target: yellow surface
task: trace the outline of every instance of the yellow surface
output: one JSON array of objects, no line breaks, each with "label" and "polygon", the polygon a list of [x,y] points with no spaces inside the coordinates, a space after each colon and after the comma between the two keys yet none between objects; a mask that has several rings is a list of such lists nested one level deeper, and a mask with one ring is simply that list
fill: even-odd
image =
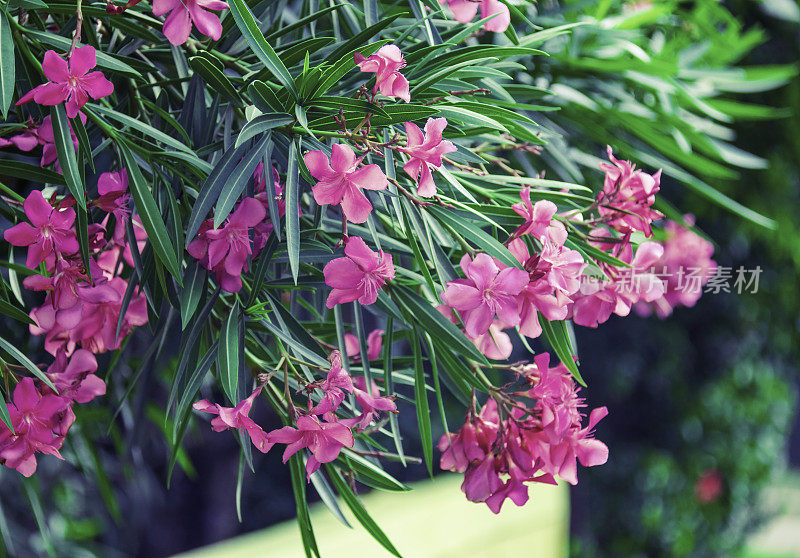
[{"label": "yellow surface", "polygon": [[[438,476],[435,480],[415,483],[411,492],[397,493],[374,491],[361,499],[367,510],[405,558],[528,558],[565,558],[568,546],[568,490],[566,486],[537,485],[530,489],[530,502],[520,509],[507,499],[500,514],[496,517],[485,505],[469,503],[460,490],[461,475],[449,474]],[[181,555],[185,558],[247,558],[254,557],[305,558],[296,522],[292,520],[269,528]],[[311,512],[314,529],[322,558],[384,558],[392,555],[375,542],[340,501],[340,506],[354,529],[349,529],[341,523],[321,504],[314,506]]]}]

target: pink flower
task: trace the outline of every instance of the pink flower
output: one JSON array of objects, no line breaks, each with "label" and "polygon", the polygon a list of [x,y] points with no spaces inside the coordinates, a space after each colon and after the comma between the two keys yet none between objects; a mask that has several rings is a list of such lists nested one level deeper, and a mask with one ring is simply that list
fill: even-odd
[{"label": "pink flower", "polygon": [[[379,329],[375,329],[368,334],[367,339],[367,357],[370,361],[379,359],[382,347],[382,338],[384,331]],[[355,358],[360,358],[360,344],[358,338],[352,334],[345,334],[345,346],[348,357]]]},{"label": "pink flower", "polygon": [[356,400],[362,409],[362,413],[358,418],[358,431],[361,432],[372,422],[374,418],[380,411],[397,413],[396,403],[394,402],[395,396],[381,396],[377,385],[373,380],[371,383],[371,388],[368,393],[366,386],[366,379],[363,377],[355,377],[353,381],[354,388],[353,392]]},{"label": "pink flower", "polygon": [[326,379],[319,388],[324,392],[321,401],[311,409],[310,413],[314,415],[324,415],[330,413],[334,413],[344,399],[345,395],[344,392],[352,393],[354,388],[352,380],[348,373],[341,367],[341,354],[337,351],[333,351],[328,357],[331,367],[328,372]]},{"label": "pink flower", "polygon": [[360,237],[349,237],[344,249],[345,257],[335,259],[327,263],[323,270],[325,283],[333,289],[327,299],[326,304],[328,308],[332,308],[336,305],[357,300],[364,305],[372,304],[377,300],[378,292],[386,283],[394,278],[395,272],[391,254],[385,254],[382,250],[375,254]]},{"label": "pink flower", "polygon": [[95,285],[91,284],[83,269],[66,260],[57,261],[53,275],[49,277],[41,275],[32,275],[24,279],[23,285],[30,290],[39,291],[47,291],[51,293],[45,298],[45,303],[51,305],[55,313],[55,320],[62,328],[69,329],[78,327],[82,319],[84,302],[94,304],[119,302],[122,296],[108,285],[99,266],[90,257],[90,265]]},{"label": "pink flower", "polygon": [[539,239],[548,236],[552,239],[565,237],[566,232],[561,222],[553,219],[557,211],[557,206],[549,200],[539,200],[535,204],[531,203],[529,186],[525,186],[520,193],[522,201],[513,205],[512,209],[526,220],[512,235],[516,237],[526,234],[530,234]]},{"label": "pink flower", "polygon": [[[622,316],[627,316],[632,306],[639,301],[652,302],[664,295],[664,282],[651,271],[663,252],[663,248],[657,242],[647,241],[638,246],[634,257],[630,243],[609,244],[616,247],[614,255],[624,262],[630,264],[630,268],[617,268],[607,265],[600,267],[611,280],[587,277],[581,286],[580,291],[573,294],[572,317],[575,323],[587,327],[595,327],[608,320],[612,313]],[[594,235],[602,234],[599,230]]]},{"label": "pink flower", "polygon": [[565,320],[568,314],[568,305],[572,301],[561,290],[557,290],[548,279],[548,271],[552,269],[550,262],[542,259],[538,256],[531,257],[526,243],[518,238],[509,243],[508,248],[529,272],[531,280],[519,295],[520,307],[520,333],[531,338],[537,338],[542,332],[538,317],[539,312],[548,320]]},{"label": "pink flower", "polygon": [[376,82],[373,93],[377,90],[385,97],[392,98],[396,97],[410,103],[409,83],[406,78],[398,71],[407,65],[398,47],[390,44],[382,47],[374,54],[366,58],[359,53],[354,54],[355,62],[363,72],[376,73]]},{"label": "pink flower", "polygon": [[[528,486],[523,482],[529,479],[516,467],[510,464],[509,469],[509,478],[501,486],[494,488],[490,496],[485,499],[485,503],[494,514],[498,514],[501,510],[502,505],[506,499],[510,499],[516,506],[523,506],[529,500]],[[548,482],[545,480],[538,480],[538,482]],[[556,484],[554,480],[551,484]]]},{"label": "pink flower", "polygon": [[322,151],[317,150],[306,153],[304,159],[309,171],[318,181],[312,188],[315,201],[319,204],[340,205],[347,220],[354,223],[364,223],[372,209],[372,205],[360,189],[383,190],[388,186],[388,180],[378,165],[372,164],[357,168],[364,156],[357,158],[350,145],[334,143],[330,160]]},{"label": "pink flower", "polygon": [[55,360],[47,370],[47,375],[56,387],[61,397],[70,399],[79,403],[87,403],[97,396],[106,395],[106,385],[104,381],[94,374],[98,366],[94,355],[87,350],[79,349],[73,353],[71,358],[67,357],[66,353],[63,349],[57,352]]},{"label": "pink flower", "polygon": [[262,204],[254,198],[244,198],[222,227],[216,230],[210,228],[210,222],[204,223],[197,236],[187,247],[189,254],[198,259],[203,267],[214,271],[222,289],[228,292],[237,292],[242,289],[241,274],[246,268],[247,259],[252,253],[249,233],[252,228],[265,219],[266,212]]},{"label": "pink flower", "polygon": [[476,416],[471,414],[457,434],[445,433],[438,443],[438,448],[442,453],[440,460],[440,467],[444,470],[463,472],[475,461],[483,459],[489,451],[497,436],[498,428],[497,406],[491,398]]},{"label": "pink flower", "polygon": [[0,138],[0,148],[13,145],[18,149],[25,152],[30,151],[40,144],[38,129],[31,119],[26,124],[25,130],[21,133],[9,138]]},{"label": "pink flower", "polygon": [[8,467],[17,470],[24,476],[29,477],[36,471],[37,463],[34,454],[38,452],[53,455],[63,460],[58,450],[63,442],[63,436],[74,421],[74,415],[69,408],[69,402],[58,396],[50,394],[42,395],[36,388],[33,380],[25,376],[14,389],[13,403],[8,404],[8,409],[14,429],[13,435],[4,423],[0,423],[0,461]]},{"label": "pink flower", "polygon": [[96,64],[96,55],[94,47],[88,45],[74,49],[68,63],[54,51],[48,50],[45,54],[43,62],[43,72],[50,82],[38,86],[22,97],[16,104],[17,106],[34,100],[38,104],[49,106],[61,104],[66,101],[66,113],[69,118],[75,118],[81,109],[87,102],[90,96],[94,99],[99,99],[110,95],[114,90],[113,84],[99,71],[89,72]]},{"label": "pink flower", "polygon": [[563,239],[554,241],[547,235],[542,238],[542,251],[537,269],[545,273],[545,277],[548,283],[554,288],[556,292],[568,296],[580,289],[580,277],[585,264],[583,257],[578,251],[566,248],[563,244]]},{"label": "pink flower", "polygon": [[436,194],[436,186],[431,173],[430,167],[439,168],[442,164],[442,156],[447,153],[453,152],[457,150],[454,144],[447,140],[443,140],[442,133],[447,125],[447,118],[427,118],[424,137],[419,127],[412,122],[406,122],[405,126],[407,137],[407,147],[401,150],[408,154],[410,159],[403,167],[404,171],[411,177],[418,186],[417,194],[424,197],[431,197]]},{"label": "pink flower", "polygon": [[602,163],[599,167],[606,173],[603,189],[597,196],[598,213],[607,220],[608,224],[621,232],[640,231],[647,236],[651,235],[651,221],[663,217],[661,213],[651,208],[655,200],[655,194],[660,190],[661,169],[652,175],[636,169],[629,161],[620,161],[614,158],[611,147],[607,146],[608,157],[614,164]]},{"label": "pink flower", "polygon": [[528,394],[537,401],[535,409],[541,413],[542,428],[550,431],[554,437],[562,436],[575,424],[579,424],[581,419],[580,408],[585,406],[582,399],[577,396],[578,389],[570,373],[564,364],[559,362],[555,367],[549,367],[550,356],[547,352],[534,356],[534,363],[525,367],[524,371],[528,379],[534,384]]},{"label": "pink flower", "polygon": [[[51,116],[46,116],[43,120],[37,132],[39,140],[43,147],[40,163],[42,168],[54,162],[55,169],[61,173],[61,168],[57,156],[55,145],[54,131],[53,130]],[[70,121],[69,126],[72,143],[75,150],[77,153],[79,143]],[[87,117],[83,112],[79,112],[78,116],[82,123],[86,125]]]},{"label": "pink flower", "polygon": [[79,346],[96,354],[119,348],[122,341],[135,327],[146,324],[148,320],[146,299],[136,288],[123,319],[118,338],[116,332],[117,322],[120,314],[122,298],[127,288],[128,281],[119,277],[114,277],[104,284],[114,289],[118,296],[112,301],[91,302],[84,300],[82,304],[82,316],[79,324],[72,328],[65,328],[58,323],[56,309],[49,303],[33,310],[30,315],[36,323],[28,328],[33,335],[45,335],[44,349],[55,356],[62,347],[69,356]]},{"label": "pink flower", "polygon": [[[700,298],[704,286],[714,274],[717,264],[711,257],[714,251],[714,245],[678,222],[668,221],[664,227],[667,236],[663,244],[663,253],[653,264],[654,271],[664,279],[665,290],[663,296],[649,301],[649,305],[641,303],[637,305],[637,312],[647,315],[652,307],[660,318],[670,315],[674,308],[680,306],[693,307]],[[683,218],[689,227],[694,224],[694,216],[688,215]]]},{"label": "pink flower", "polygon": [[609,413],[606,407],[600,407],[591,411],[587,427],[583,428],[576,426],[570,429],[560,442],[550,445],[546,456],[542,455],[546,464],[545,470],[573,485],[577,484],[577,465],[576,460],[586,467],[604,464],[608,460],[609,452],[608,447],[600,441],[593,438],[592,432],[596,424]]},{"label": "pink flower", "polygon": [[127,192],[128,188],[128,181],[126,169],[122,168],[117,172],[105,172],[100,175],[97,186],[99,197],[91,203],[115,218],[115,228],[113,237],[116,242],[122,242],[125,235],[125,225],[130,215],[129,204],[131,197]]},{"label": "pink flower", "polygon": [[487,22],[484,27],[488,31],[500,33],[506,31],[510,23],[510,13],[508,7],[498,0],[439,0],[440,5],[447,5],[453,13],[455,19],[461,23],[468,23],[474,18],[477,12],[479,3],[481,10],[481,19],[497,14],[497,16]]},{"label": "pink flower", "polygon": [[448,282],[447,288],[442,294],[443,302],[461,313],[467,335],[476,338],[487,332],[496,316],[509,327],[520,323],[518,296],[528,283],[528,273],[518,268],[500,268],[489,255],[482,253],[476,256],[473,262],[467,253],[462,257],[460,265],[467,278]]},{"label": "pink flower", "polygon": [[219,0],[153,0],[153,14],[159,16],[169,13],[165,20],[163,27],[163,33],[170,43],[177,46],[186,42],[191,34],[193,24],[197,27],[198,32],[215,40],[221,39],[222,29],[219,17],[207,10],[219,11],[230,8],[227,3]]},{"label": "pink flower", "polygon": [[252,405],[256,397],[261,393],[263,386],[258,386],[249,397],[241,401],[234,407],[224,407],[218,404],[213,404],[205,399],[193,403],[193,409],[218,416],[211,420],[212,428],[216,433],[233,428],[246,432],[257,449],[263,453],[267,453],[274,444],[268,439],[268,435],[249,416]]},{"label": "pink flower", "polygon": [[72,254],[78,251],[79,247],[72,225],[75,219],[75,212],[71,207],[63,210],[54,209],[44,198],[41,191],[35,190],[28,195],[23,205],[26,215],[32,224],[20,223],[3,232],[6,241],[15,246],[28,246],[26,265],[32,269],[36,268],[43,260],[49,269],[53,269],[57,256]]},{"label": "pink flower", "polygon": [[[576,459],[586,466],[600,465],[608,458],[608,447],[592,437],[592,429],[607,412],[605,407],[592,411],[587,428],[581,428],[583,400],[577,396],[578,388],[563,363],[551,368],[549,354],[534,356],[534,364],[514,364],[510,370],[531,386],[529,390],[504,392],[517,382],[510,382],[503,391],[493,392],[478,414],[474,400],[467,414],[465,422],[457,434],[446,433],[437,444],[441,453],[440,468],[465,473],[462,489],[469,501],[485,503],[493,513],[498,513],[507,498],[519,506],[528,500],[527,482],[555,484],[555,474],[572,483],[576,482]],[[498,402],[502,402],[504,411],[501,416]],[[526,404],[530,400],[535,400],[535,405]]]},{"label": "pink flower", "polygon": [[468,468],[465,474],[461,488],[469,501],[476,502],[484,502],[495,492],[502,488],[503,484],[496,469],[496,457],[490,452],[476,464]]},{"label": "pink flower", "polygon": [[487,332],[475,338],[470,338],[482,354],[491,359],[502,360],[509,358],[513,350],[513,345],[508,334],[503,331],[505,329],[499,319],[494,321]]},{"label": "pink flower", "polygon": [[273,431],[268,434],[270,442],[288,444],[283,455],[284,464],[294,454],[305,447],[312,453],[306,464],[308,478],[319,469],[320,464],[330,462],[336,459],[343,447],[353,447],[354,439],[350,428],[337,422],[321,422],[314,416],[300,416],[297,420],[297,427],[287,426]]}]

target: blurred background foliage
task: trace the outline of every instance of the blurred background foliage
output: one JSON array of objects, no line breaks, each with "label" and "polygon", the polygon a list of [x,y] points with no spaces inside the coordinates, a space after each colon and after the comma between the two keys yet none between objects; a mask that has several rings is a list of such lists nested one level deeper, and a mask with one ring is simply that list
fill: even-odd
[{"label": "blurred background foliage", "polygon": [[[608,465],[582,471],[581,484],[572,491],[572,553],[577,556],[733,556],[770,510],[760,506],[759,494],[786,465],[787,447],[795,447],[794,464],[800,464],[800,440],[787,444],[796,415],[796,378],[799,338],[797,279],[800,261],[796,212],[800,201],[800,83],[796,78],[800,47],[800,13],[792,1],[717,0],[638,2],[600,0],[544,2],[519,6],[514,16],[523,27],[522,12],[534,24],[547,28],[568,23],[583,23],[540,47],[549,54],[516,71],[517,82],[534,86],[515,100],[531,104],[536,120],[561,135],[547,133],[541,168],[531,168],[528,158],[511,151],[504,155],[529,173],[598,186],[602,176],[596,169],[607,143],[614,146],[616,155],[665,172],[659,210],[678,219],[677,206],[694,208],[700,228],[719,241],[714,257],[721,266],[763,268],[759,293],[705,295],[695,308],[678,310],[668,321],[638,317],[614,318],[601,329],[575,331],[591,406],[607,405],[612,412],[597,434],[612,450]],[[258,460],[256,474],[244,477],[244,517],[237,523],[235,505],[237,444],[232,437],[190,431],[167,497],[164,485],[170,450],[161,437],[149,435],[165,428],[163,411],[154,406],[145,408],[142,397],[122,413],[126,435],[113,430],[96,452],[83,439],[104,437],[110,416],[81,416],[65,448],[78,457],[79,469],[43,459],[36,477],[27,481],[10,471],[0,471],[0,526],[10,555],[42,554],[115,556],[123,548],[126,555],[161,556],[216,541],[295,516],[288,472],[275,451]],[[401,406],[400,421],[409,454],[420,455],[413,412]],[[424,477],[424,466],[388,468],[401,481]],[[137,381],[162,389],[149,367]],[[33,506],[11,498],[22,482]],[[147,341],[132,339],[132,354],[146,354]],[[254,416],[266,428],[278,426],[276,417]],[[133,374],[142,363],[132,358],[121,373]],[[460,422],[460,406],[453,405],[452,424]],[[85,415],[108,413],[100,408],[85,408]],[[507,40],[487,33],[477,41]]]}]

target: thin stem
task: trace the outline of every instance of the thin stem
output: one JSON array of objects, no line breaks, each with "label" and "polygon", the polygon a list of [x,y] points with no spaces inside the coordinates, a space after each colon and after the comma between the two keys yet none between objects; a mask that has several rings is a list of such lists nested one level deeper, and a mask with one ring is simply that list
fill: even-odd
[{"label": "thin stem", "polygon": [[82,4],[82,0],[77,0],[76,13],[76,28],[73,37],[71,45],[69,50],[68,57],[71,57],[73,52],[81,38],[83,21]]}]

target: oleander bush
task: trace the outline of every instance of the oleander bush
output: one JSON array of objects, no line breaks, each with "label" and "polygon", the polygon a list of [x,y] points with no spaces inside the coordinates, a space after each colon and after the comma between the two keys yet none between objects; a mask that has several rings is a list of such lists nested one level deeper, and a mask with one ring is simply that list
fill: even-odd
[{"label": "oleander bush", "polygon": [[[756,227],[772,229],[775,222],[723,193],[739,169],[763,168],[765,161],[737,146],[732,121],[774,112],[738,96],[780,87],[797,73],[792,66],[738,66],[738,62],[763,39],[715,2],[542,4],[496,0],[365,2],[171,0],[71,3],[12,0],[0,7],[0,103],[3,113],[0,162],[2,229],[0,463],[4,464],[0,528],[8,554],[135,553],[141,544],[125,526],[131,489],[153,477],[168,487],[174,474],[198,474],[183,446],[188,433],[206,428],[240,444],[238,474],[230,494],[240,512],[244,479],[267,452],[281,454],[294,492],[297,519],[306,555],[319,555],[307,503],[313,492],[340,518],[343,505],[388,552],[399,553],[357,498],[363,489],[409,490],[384,468],[391,463],[464,473],[463,495],[499,514],[503,505],[525,505],[531,483],[578,482],[579,468],[606,464],[610,450],[593,432],[610,409],[586,406],[581,386],[591,395],[592,378],[581,375],[573,327],[594,328],[631,313],[665,318],[723,280],[710,239],[697,228],[693,215],[712,203]],[[398,410],[414,412],[420,455],[409,455],[399,426]],[[445,405],[457,400],[464,420],[448,426]],[[155,468],[141,457],[142,447],[157,447],[161,460]],[[144,421],[158,426],[159,437],[145,435]]]}]

